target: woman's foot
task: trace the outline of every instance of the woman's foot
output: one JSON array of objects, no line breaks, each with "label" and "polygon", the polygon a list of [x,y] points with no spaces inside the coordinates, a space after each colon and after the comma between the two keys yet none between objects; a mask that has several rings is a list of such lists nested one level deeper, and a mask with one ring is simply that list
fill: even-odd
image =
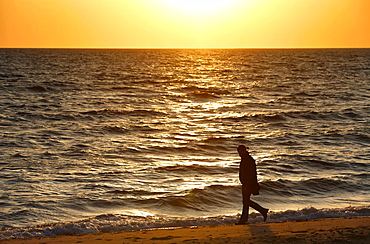
[{"label": "woman's foot", "polygon": [[267,216],[267,212],[268,214],[269,209],[264,209],[263,213],[262,211],[261,213],[264,218],[264,222],[266,222]]}]

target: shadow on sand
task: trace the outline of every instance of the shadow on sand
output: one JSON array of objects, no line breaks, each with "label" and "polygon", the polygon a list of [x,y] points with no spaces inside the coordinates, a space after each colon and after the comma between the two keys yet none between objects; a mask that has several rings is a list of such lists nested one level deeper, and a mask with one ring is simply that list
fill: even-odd
[{"label": "shadow on sand", "polygon": [[254,239],[256,239],[259,241],[263,241],[263,243],[267,243],[274,242],[275,239],[277,238],[274,232],[272,231],[271,230],[269,226],[265,225],[257,225],[249,224],[248,227],[249,227],[249,231]]}]

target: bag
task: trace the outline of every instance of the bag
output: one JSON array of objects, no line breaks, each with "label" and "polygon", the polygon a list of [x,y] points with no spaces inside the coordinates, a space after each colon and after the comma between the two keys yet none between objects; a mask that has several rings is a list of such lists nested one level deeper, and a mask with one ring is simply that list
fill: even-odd
[{"label": "bag", "polygon": [[253,195],[259,195],[259,192],[261,188],[258,182],[257,184],[252,187],[251,192]]}]

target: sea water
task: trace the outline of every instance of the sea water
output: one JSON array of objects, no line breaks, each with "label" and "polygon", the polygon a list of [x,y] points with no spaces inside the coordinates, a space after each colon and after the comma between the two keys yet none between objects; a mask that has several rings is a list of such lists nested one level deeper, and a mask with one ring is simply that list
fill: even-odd
[{"label": "sea water", "polygon": [[[238,178],[239,158],[235,148],[240,144],[250,145],[250,153],[256,160],[261,191],[259,196],[253,196],[254,200],[270,210],[269,221],[370,215],[370,49],[303,49],[269,50],[265,49],[173,50],[23,49],[0,49],[0,238],[90,233],[160,227],[197,225],[232,224],[237,220],[242,207],[241,188]],[[250,222],[260,222],[263,217],[251,210]]]}]

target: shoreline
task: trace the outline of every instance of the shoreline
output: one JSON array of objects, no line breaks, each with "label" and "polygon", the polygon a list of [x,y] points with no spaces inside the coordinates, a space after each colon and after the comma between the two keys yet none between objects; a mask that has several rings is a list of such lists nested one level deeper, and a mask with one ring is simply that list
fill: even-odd
[{"label": "shoreline", "polygon": [[35,244],[46,243],[51,244],[64,243],[68,244],[77,243],[92,243],[96,244],[107,243],[190,243],[295,243],[370,243],[370,217],[356,217],[354,218],[340,218],[324,219],[301,221],[293,221],[273,223],[253,223],[246,225],[229,225],[207,226],[199,226],[174,228],[152,229],[147,229],[131,231],[89,234],[46,237],[37,237],[0,240],[0,244]]}]

